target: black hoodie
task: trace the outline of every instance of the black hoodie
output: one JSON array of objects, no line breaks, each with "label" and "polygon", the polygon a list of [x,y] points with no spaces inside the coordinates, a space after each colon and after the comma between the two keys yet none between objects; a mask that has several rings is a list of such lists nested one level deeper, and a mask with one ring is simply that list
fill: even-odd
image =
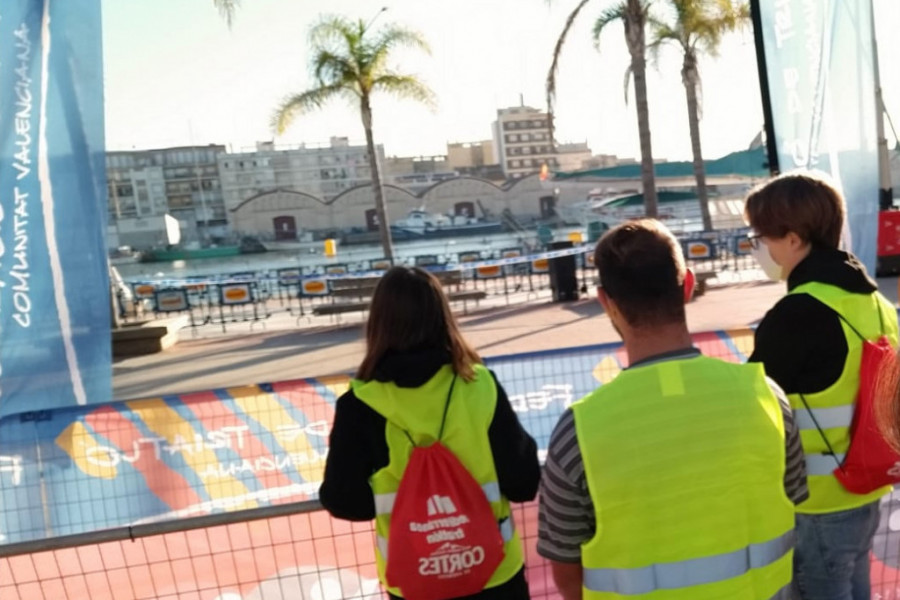
[{"label": "black hoodie", "polygon": [[[319,492],[320,501],[329,513],[338,518],[350,520],[369,520],[375,517],[374,497],[368,480],[374,472],[389,464],[389,452],[385,437],[386,419],[360,400],[349,390],[337,400],[323,483]],[[488,435],[501,492],[511,501],[522,502],[531,500],[536,496],[540,478],[540,469],[535,442],[521,425],[502,387],[494,375],[497,391],[497,402]],[[399,387],[418,388],[432,378],[443,365],[450,362],[447,352],[425,350],[418,352],[388,354],[376,366],[374,377],[377,381],[392,382]]]},{"label": "black hoodie", "polygon": [[[767,374],[789,394],[799,393],[810,394],[822,391],[834,384],[843,372],[848,348],[839,317],[834,311],[808,294],[788,294],[768,311],[756,330],[754,351],[749,361],[763,363]],[[807,257],[792,270],[787,281],[788,292],[811,281],[835,286],[854,294],[870,294],[877,291],[877,285],[867,274],[863,265],[852,254],[832,249],[814,248]]]}]

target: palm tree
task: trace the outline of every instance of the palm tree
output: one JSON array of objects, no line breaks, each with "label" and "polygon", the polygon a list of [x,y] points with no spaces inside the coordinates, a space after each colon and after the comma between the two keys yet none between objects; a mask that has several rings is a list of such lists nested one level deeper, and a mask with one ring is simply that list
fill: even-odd
[{"label": "palm tree", "polygon": [[332,99],[343,98],[359,108],[366,139],[381,239],[386,259],[393,261],[392,241],[373,133],[373,120],[371,106],[372,95],[377,92],[386,92],[396,97],[415,100],[433,107],[435,94],[415,76],[393,72],[386,64],[392,51],[401,46],[413,47],[431,53],[428,45],[420,34],[395,25],[387,25],[376,33],[369,33],[367,24],[360,20],[352,20],[339,16],[326,16],[310,29],[309,42],[312,49],[311,69],[315,82],[315,87],[285,99],[273,115],[273,129],[282,134],[296,117],[319,108]]},{"label": "palm tree", "polygon": [[704,230],[712,230],[712,221],[709,207],[705,168],[702,152],[699,125],[702,111],[701,98],[701,79],[698,66],[699,54],[704,53],[710,56],[716,56],[722,36],[748,23],[750,19],[749,7],[746,3],[729,0],[669,0],[671,21],[667,21],[651,18],[650,25],[652,39],[648,47],[656,58],[661,47],[669,44],[676,45],[683,54],[681,74],[686,96],[693,165]]},{"label": "palm tree", "polygon": [[[646,80],[645,31],[649,16],[649,8],[652,0],[622,0],[615,5],[604,10],[596,22],[593,31],[595,42],[599,42],[599,36],[608,25],[619,20],[624,24],[626,42],[631,58],[625,81],[626,96],[629,81],[633,76],[639,134],[641,157],[642,189],[646,215],[655,218],[658,213],[658,201],[653,163]],[[546,84],[548,111],[551,115],[551,125],[556,89],[556,76],[561,49],[572,25],[589,0],[581,0],[569,16],[555,47],[552,63]]]}]

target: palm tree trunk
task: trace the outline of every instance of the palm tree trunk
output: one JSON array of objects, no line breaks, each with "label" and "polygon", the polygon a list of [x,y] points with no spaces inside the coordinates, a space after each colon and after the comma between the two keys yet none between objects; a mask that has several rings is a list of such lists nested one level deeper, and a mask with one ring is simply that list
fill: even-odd
[{"label": "palm tree trunk", "polygon": [[372,125],[372,114],[369,99],[366,95],[361,100],[361,114],[365,132],[367,147],[367,152],[369,156],[373,192],[375,197],[376,211],[383,250],[386,259],[393,265],[394,260],[392,240],[379,164],[375,146]]},{"label": "palm tree trunk", "polygon": [[631,58],[631,66],[634,83],[641,156],[642,187],[646,216],[654,218],[658,216],[658,198],[656,189],[650,130],[646,77],[645,38],[645,17],[640,0],[627,0],[625,24],[627,44]]},{"label": "palm tree trunk", "polygon": [[708,198],[705,168],[702,153],[699,126],[699,105],[697,93],[699,76],[696,66],[696,57],[692,57],[686,54],[682,71],[682,78],[686,93],[686,97],[693,162],[693,167],[697,189],[697,195],[701,212],[703,227],[706,232],[713,229]]},{"label": "palm tree trunk", "polygon": [[633,69],[640,143],[642,184],[646,216],[654,218],[658,216],[658,198],[655,183],[654,165],[651,142],[651,135],[649,121],[649,108],[647,98],[646,77],[644,67]]}]

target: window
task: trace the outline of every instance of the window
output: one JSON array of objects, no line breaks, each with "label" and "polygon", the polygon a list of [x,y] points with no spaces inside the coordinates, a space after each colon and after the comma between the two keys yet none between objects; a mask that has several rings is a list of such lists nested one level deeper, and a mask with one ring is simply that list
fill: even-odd
[{"label": "window", "polygon": [[509,162],[512,168],[518,168],[521,166],[522,162],[523,161],[517,160],[513,160]]}]

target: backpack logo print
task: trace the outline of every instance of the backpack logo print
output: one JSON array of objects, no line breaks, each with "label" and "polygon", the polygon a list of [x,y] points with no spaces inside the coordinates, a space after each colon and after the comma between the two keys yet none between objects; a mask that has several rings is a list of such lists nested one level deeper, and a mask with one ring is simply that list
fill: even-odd
[{"label": "backpack logo print", "polygon": [[427,512],[428,516],[433,516],[439,514],[451,514],[457,512],[457,510],[451,498],[447,496],[433,495],[427,499]]}]

